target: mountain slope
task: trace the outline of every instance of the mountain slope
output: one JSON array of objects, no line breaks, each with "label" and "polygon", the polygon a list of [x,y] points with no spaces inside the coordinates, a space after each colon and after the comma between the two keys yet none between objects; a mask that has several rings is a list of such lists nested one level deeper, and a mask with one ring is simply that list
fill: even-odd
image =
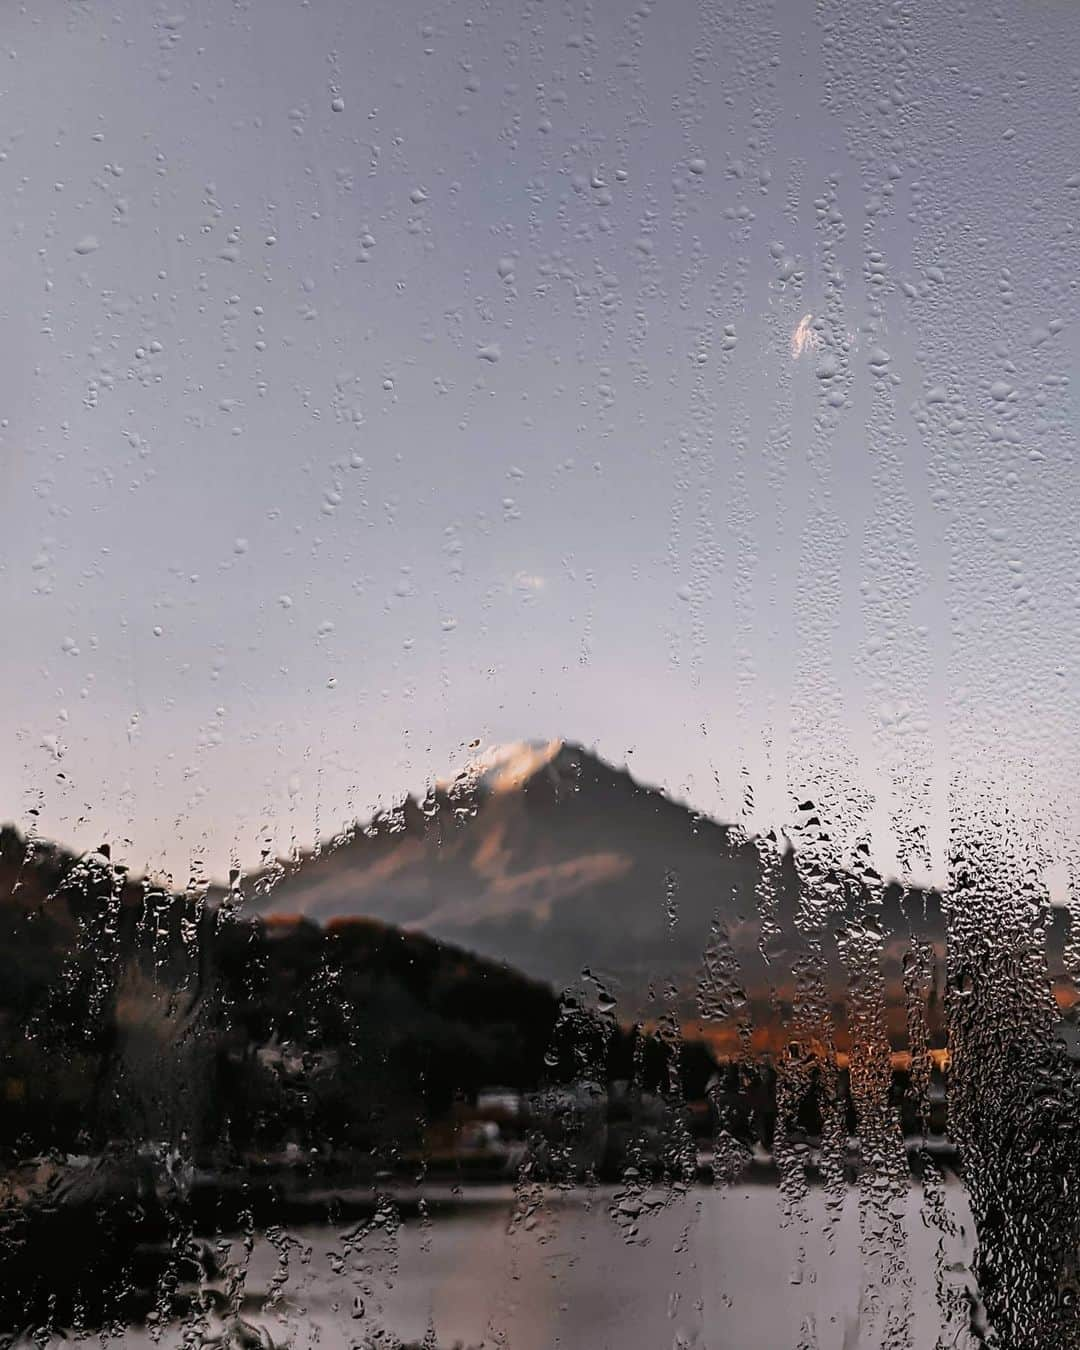
[{"label": "mountain slope", "polygon": [[682,966],[689,951],[701,955],[714,905],[752,914],[756,865],[755,854],[723,826],[701,819],[573,745],[557,745],[516,758],[529,769],[520,774],[510,756],[439,788],[422,805],[410,799],[363,831],[357,830],[321,856],[305,858],[271,889],[261,907],[270,912],[295,912],[320,921],[347,914],[365,913],[423,931],[517,966],[558,986],[576,979],[586,963],[628,979],[646,978],[668,959]]},{"label": "mountain slope", "polygon": [[[273,887],[256,878],[256,903],[264,912],[299,913],[319,922],[347,914],[370,914],[503,961],[559,987],[576,983],[587,966],[618,996],[620,1016],[656,1017],[663,1009],[670,980],[678,989],[673,1000],[684,1021],[710,1009],[719,1022],[717,998],[734,1007],[745,994],[747,1015],[758,1027],[776,1023],[775,1010],[797,1000],[795,972],[809,951],[806,926],[797,920],[801,892],[790,851],[780,857],[766,887],[772,913],[767,932],[757,905],[763,886],[762,852],[738,830],[696,814],[571,743],[510,747],[489,755],[452,784],[440,784],[422,804],[413,800],[340,838],[329,850],[290,866]],[[938,896],[894,887],[885,889],[886,946],[884,976],[890,992],[890,1021],[901,1040],[906,1023],[901,966],[911,932],[918,931],[941,956],[944,935]],[[835,941],[824,944],[824,996],[843,1024],[848,978]],[[837,928],[862,886],[847,876],[824,879]],[[728,994],[716,993],[718,962],[728,971]],[[940,1002],[941,961],[932,977]]]}]

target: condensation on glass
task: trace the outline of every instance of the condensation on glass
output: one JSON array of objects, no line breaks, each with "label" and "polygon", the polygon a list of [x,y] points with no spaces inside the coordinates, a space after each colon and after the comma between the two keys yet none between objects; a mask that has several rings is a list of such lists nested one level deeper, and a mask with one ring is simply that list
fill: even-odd
[{"label": "condensation on glass", "polygon": [[42,4],[8,8],[2,28],[2,580],[6,619],[0,856],[0,1343],[48,1346],[73,1337],[131,1346],[826,1350],[1080,1346],[1080,1090],[1077,783],[1080,676],[1077,419],[1080,36],[1068,5],[909,3],[347,3],[343,0]]}]

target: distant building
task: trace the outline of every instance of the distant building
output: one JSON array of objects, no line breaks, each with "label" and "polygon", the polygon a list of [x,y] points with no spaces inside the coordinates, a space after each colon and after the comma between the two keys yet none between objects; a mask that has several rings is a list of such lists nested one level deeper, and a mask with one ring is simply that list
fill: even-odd
[{"label": "distant building", "polygon": [[522,1098],[520,1093],[512,1089],[503,1087],[489,1087],[480,1090],[477,1095],[476,1104],[476,1112],[477,1116],[497,1117],[516,1120],[522,1115]]},{"label": "distant building", "polygon": [[303,1048],[292,1043],[274,1040],[257,1048],[255,1057],[262,1067],[287,1077],[293,1078],[336,1069],[338,1062],[337,1050],[325,1050],[315,1051]]}]

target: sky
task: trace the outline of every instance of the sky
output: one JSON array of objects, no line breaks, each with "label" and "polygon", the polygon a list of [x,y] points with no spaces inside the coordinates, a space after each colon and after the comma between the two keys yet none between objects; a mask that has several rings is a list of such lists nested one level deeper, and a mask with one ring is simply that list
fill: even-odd
[{"label": "sky", "polygon": [[56,3],[46,0],[5,14],[0,129],[0,586],[5,622],[0,816],[82,848],[108,838],[133,867],[211,873],[300,846],[464,766],[475,747],[556,736],[581,742],[702,810],[759,827],[785,823],[798,800],[818,800],[841,848],[866,834],[890,871],[941,880],[957,820],[1016,815],[1060,868],[1072,865],[1078,820],[1077,356],[1080,40],[1069,5],[860,4],[526,3]]}]

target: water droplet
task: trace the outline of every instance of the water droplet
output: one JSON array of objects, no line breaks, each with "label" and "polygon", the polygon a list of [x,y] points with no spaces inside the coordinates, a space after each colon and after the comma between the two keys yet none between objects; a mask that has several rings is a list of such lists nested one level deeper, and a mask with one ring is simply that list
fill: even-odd
[{"label": "water droplet", "polygon": [[95,252],[99,247],[99,241],[96,235],[88,234],[79,239],[74,246],[74,252],[79,255],[84,256]]}]

